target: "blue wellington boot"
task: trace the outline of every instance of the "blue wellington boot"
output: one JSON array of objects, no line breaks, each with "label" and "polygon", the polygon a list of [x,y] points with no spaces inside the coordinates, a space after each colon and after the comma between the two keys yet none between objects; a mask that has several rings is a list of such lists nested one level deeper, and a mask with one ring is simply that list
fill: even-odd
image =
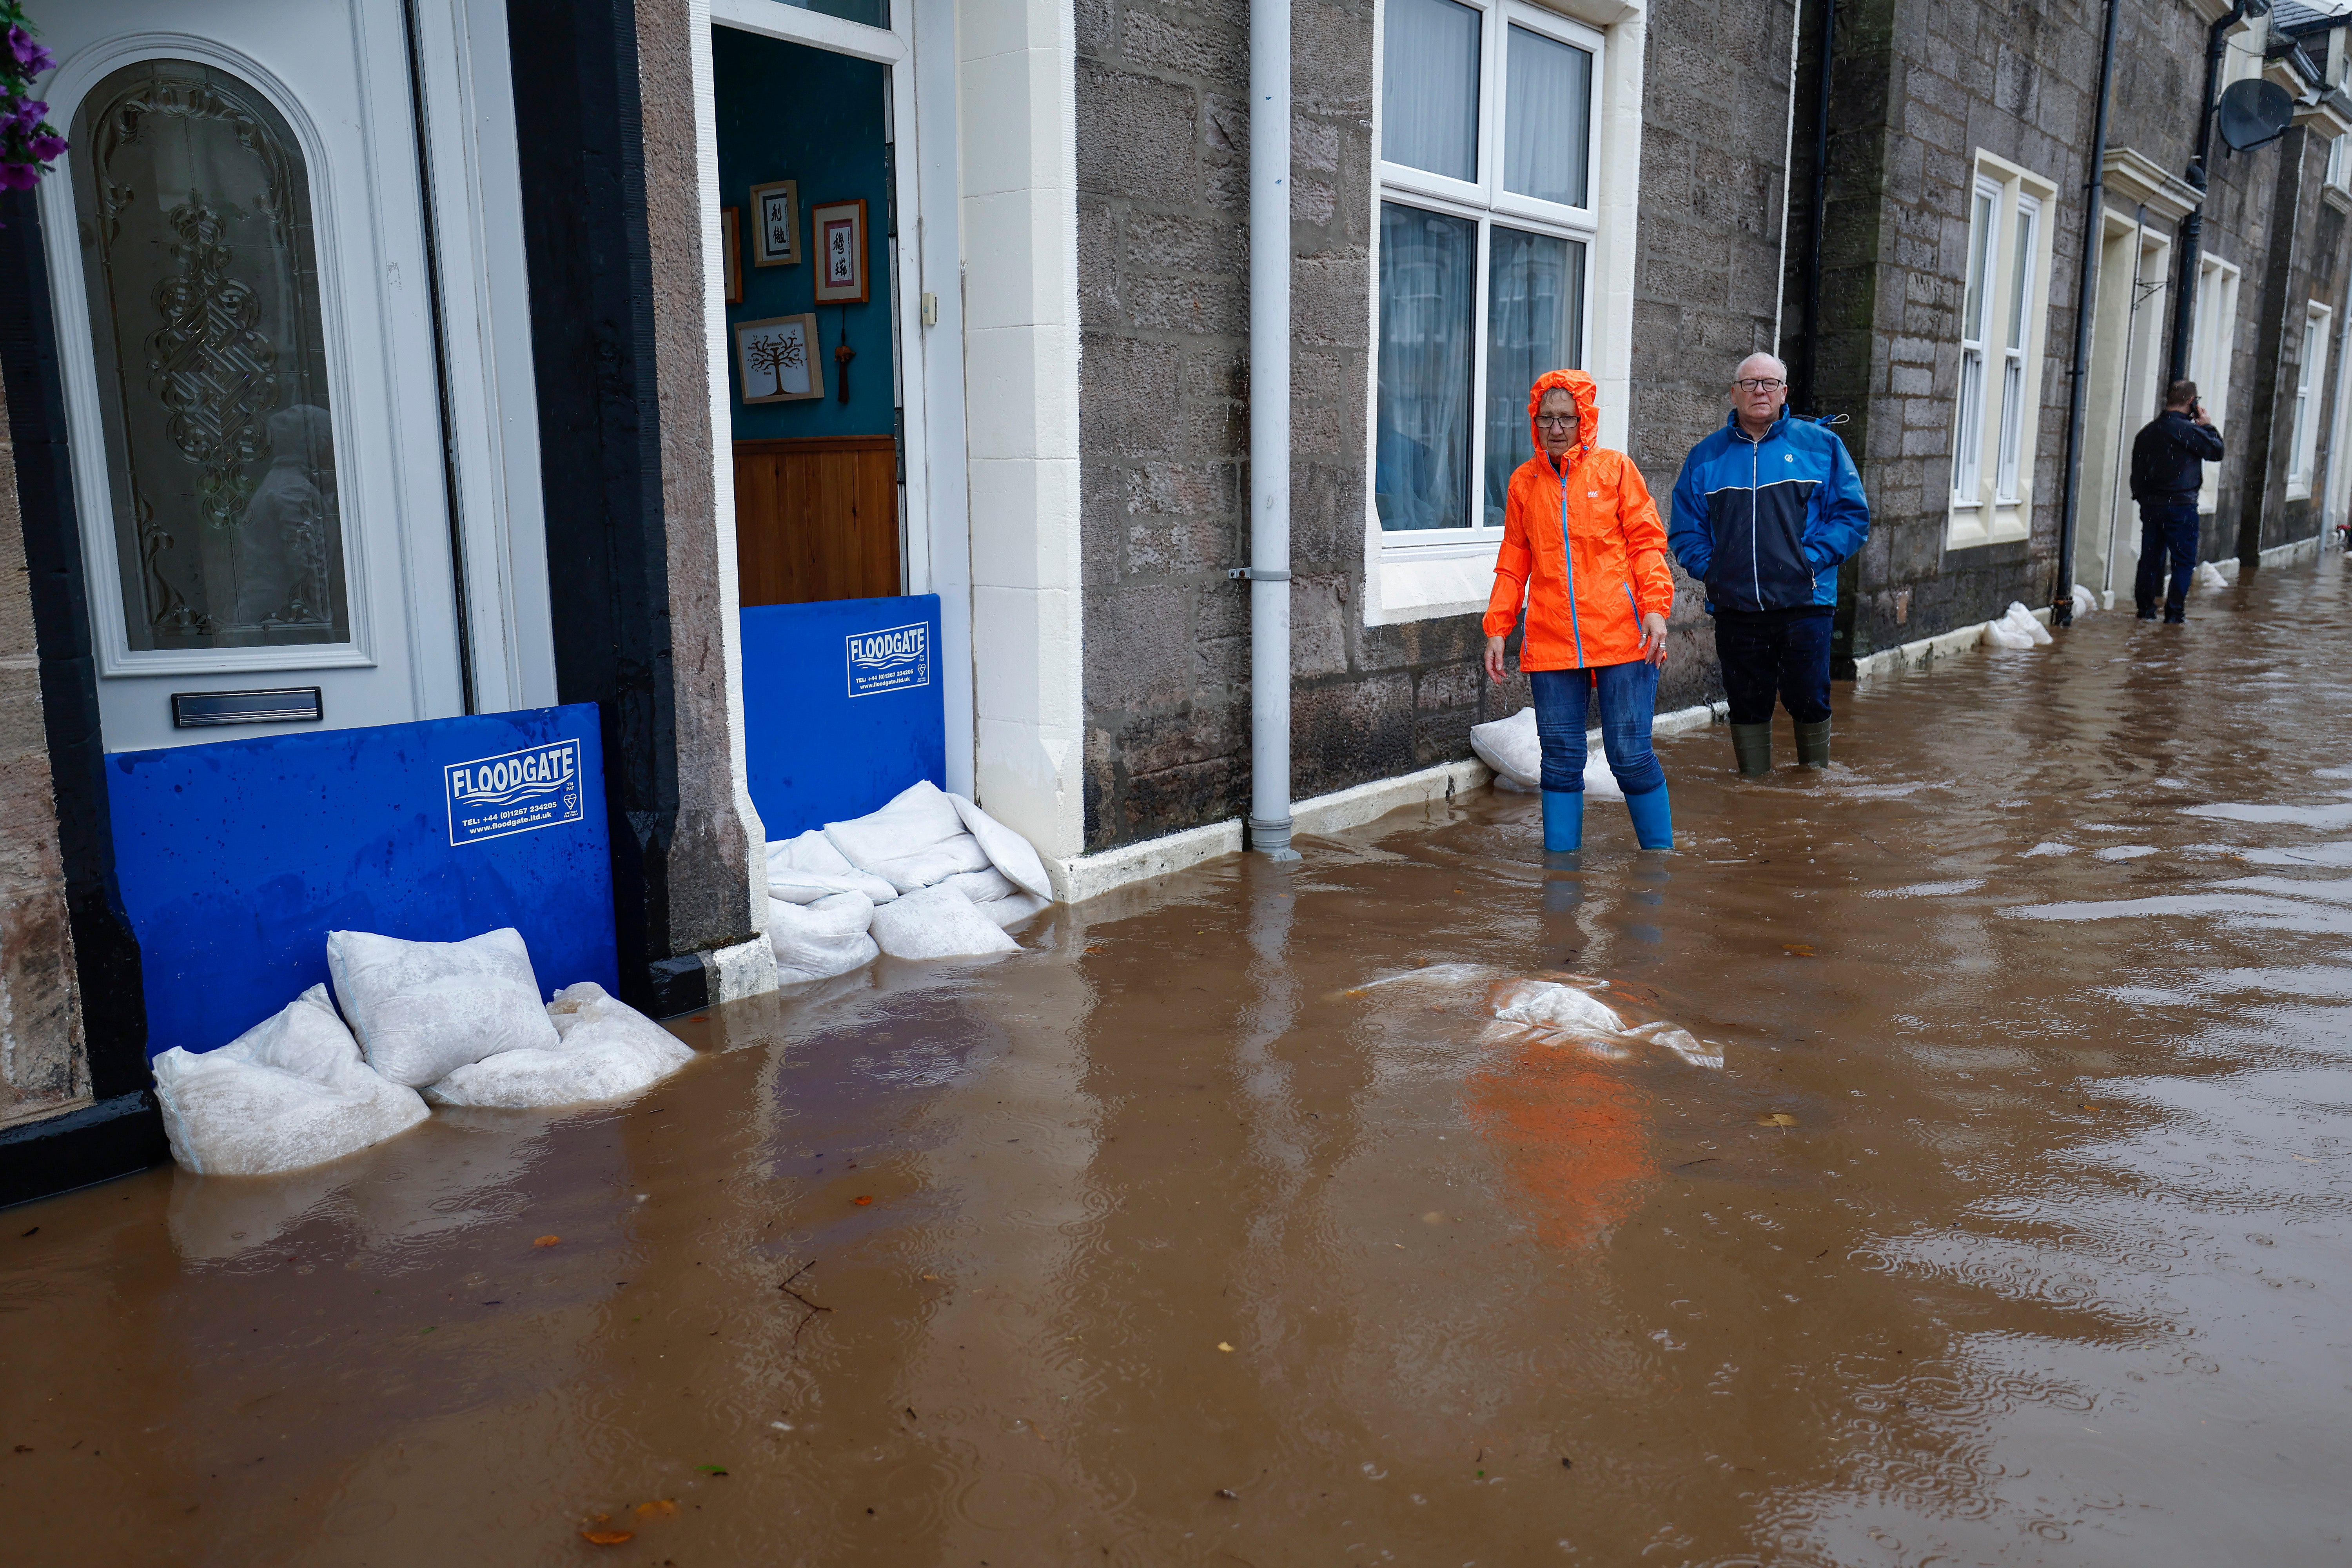
[{"label": "blue wellington boot", "polygon": [[1548,853],[1581,851],[1584,795],[1582,791],[1559,791],[1546,790],[1541,793],[1544,850]]},{"label": "blue wellington boot", "polygon": [[1644,794],[1626,796],[1626,805],[1634,828],[1639,848],[1670,850],[1675,847],[1668,790],[1663,782],[1655,788]]}]

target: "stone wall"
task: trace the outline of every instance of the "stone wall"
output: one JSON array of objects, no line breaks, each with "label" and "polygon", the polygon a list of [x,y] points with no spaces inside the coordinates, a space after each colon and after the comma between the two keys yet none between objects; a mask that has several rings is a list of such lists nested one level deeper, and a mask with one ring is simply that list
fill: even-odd
[{"label": "stone wall", "polygon": [[[1236,0],[1190,5],[1143,0],[1080,0],[1076,77],[1086,717],[1086,846],[1092,850],[1244,814],[1250,781],[1247,590],[1223,574],[1246,561],[1248,232],[1247,5]],[[1402,629],[1361,627],[1365,399],[1369,396],[1372,8],[1367,0],[1302,0],[1294,7],[1293,443],[1294,789],[1301,797],[1463,754],[1476,709],[1475,625],[1466,618]]]},{"label": "stone wall", "polygon": [[[2066,1],[2042,7],[1898,0],[1854,0],[1842,7],[1835,64],[1828,210],[1824,224],[1819,403],[1843,412],[1873,507],[1874,536],[1857,563],[1841,619],[1842,650],[1854,657],[1997,616],[2010,600],[2045,604],[2054,587],[2087,166],[2105,7]],[[2299,131],[2264,150],[2214,161],[2200,248],[2242,268],[2226,457],[2202,546],[2207,558],[2236,553],[2237,519],[2251,507],[2265,545],[2315,531],[2315,505],[2284,500],[2284,445],[2291,424],[2295,343],[2282,343],[2282,323],[2331,286],[2343,227],[2316,197],[2325,149]],[[1956,550],[1946,543],[1972,160],[1979,148],[2029,169],[2058,188],[2041,396],[2032,528],[2027,540]],[[2126,6],[2121,16],[2107,146],[2132,149],[2179,176],[2193,154],[2207,22],[2193,5]],[[1802,331],[1804,221],[1792,231],[1783,352],[1796,359]],[[1801,107],[1796,184],[1803,191],[1812,163]],[[2175,289],[2157,300],[2168,344]],[[2132,204],[2109,191],[2108,207],[2129,212]],[[1821,0],[1807,0],[1809,38]],[[2133,429],[2155,410],[2128,412]]]},{"label": "stone wall", "polygon": [[18,508],[13,437],[0,405],[0,1128],[84,1102],[90,1094],[42,702],[22,523]]},{"label": "stone wall", "polygon": [[[1728,384],[1738,362],[1755,352],[1776,353],[1788,142],[1790,33],[1797,13],[1791,0],[1659,0],[1649,16],[1644,84],[1639,264],[1636,272],[1630,449],[1666,518],[1672,488],[1691,447],[1723,424],[1728,410]],[[1664,711],[1721,697],[1721,689],[1702,586],[1676,568],[1677,597],[1658,706]]]},{"label": "stone wall", "polygon": [[[1247,594],[1223,574],[1247,557],[1247,7],[1239,1],[1080,0],[1077,78],[1087,848],[1097,849],[1245,814],[1249,780]],[[1299,798],[1469,755],[1468,728],[1526,705],[1524,679],[1494,688],[1482,678],[1476,616],[1366,626],[1363,589],[1370,352],[1374,7],[1365,0],[1300,0],[1294,12],[1293,787]],[[1651,15],[1645,68],[1667,87],[1645,96],[1633,356],[1633,448],[1663,506],[1686,449],[1721,420],[1730,367],[1771,340],[1777,291],[1790,5],[1785,0],[1664,0]],[[1685,581],[1661,707],[1707,700],[1720,689],[1696,586]],[[1756,128],[1727,148],[1725,123]]]}]

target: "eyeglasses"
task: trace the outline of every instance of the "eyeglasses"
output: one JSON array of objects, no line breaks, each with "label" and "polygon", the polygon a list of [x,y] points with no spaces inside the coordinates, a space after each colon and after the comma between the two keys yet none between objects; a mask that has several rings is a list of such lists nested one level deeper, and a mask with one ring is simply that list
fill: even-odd
[{"label": "eyeglasses", "polygon": [[1787,384],[1784,380],[1773,378],[1747,378],[1735,381],[1734,385],[1741,391],[1754,393],[1759,392],[1768,393],[1780,390]]},{"label": "eyeglasses", "polygon": [[1574,413],[1555,415],[1538,415],[1535,422],[1539,426],[1549,427],[1572,427],[1579,422],[1580,416]]}]

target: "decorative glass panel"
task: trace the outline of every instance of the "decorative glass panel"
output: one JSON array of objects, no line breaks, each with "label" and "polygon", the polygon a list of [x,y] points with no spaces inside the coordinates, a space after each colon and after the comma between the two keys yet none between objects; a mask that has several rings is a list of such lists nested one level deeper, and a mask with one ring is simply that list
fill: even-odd
[{"label": "decorative glass panel", "polygon": [[74,121],[72,162],[130,649],[184,651],[347,642],[351,640],[316,256],[305,159],[286,121],[258,90],[230,73],[192,61],[155,58],[117,70],[89,91]]},{"label": "decorative glass panel", "polygon": [[1510,476],[1532,453],[1526,396],[1537,378],[1549,370],[1580,367],[1585,247],[1581,242],[1523,232],[1497,225],[1491,229],[1485,469],[1485,523],[1502,527]]},{"label": "decorative glass panel", "polygon": [[1381,205],[1375,504],[1384,530],[1422,530],[1470,527],[1469,505],[1476,224],[1471,221],[1391,204]]},{"label": "decorative glass panel", "polygon": [[1507,32],[1508,56],[1506,103],[1505,185],[1512,193],[1577,207],[1587,206],[1591,55],[1587,51],[1515,25]]},{"label": "decorative glass panel", "polygon": [[1454,0],[1388,0],[1383,37],[1381,153],[1383,159],[1467,182],[1476,182],[1481,13]]}]

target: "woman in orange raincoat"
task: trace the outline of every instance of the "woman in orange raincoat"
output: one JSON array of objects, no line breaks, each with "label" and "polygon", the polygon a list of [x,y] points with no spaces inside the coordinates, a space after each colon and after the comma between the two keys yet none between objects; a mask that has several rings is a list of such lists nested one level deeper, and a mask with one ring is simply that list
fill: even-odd
[{"label": "woman in orange raincoat", "polygon": [[1642,849],[1673,847],[1671,814],[1664,773],[1652,746],[1652,720],[1674,591],[1664,530],[1642,475],[1624,453],[1597,447],[1597,387],[1584,371],[1551,371],[1539,377],[1528,395],[1535,454],[1511,476],[1494,589],[1485,618],[1486,670],[1495,682],[1504,679],[1504,640],[1527,609],[1519,667],[1530,676],[1540,744],[1544,847],[1548,852],[1581,849],[1587,716],[1597,691],[1605,755],[1624,797]]}]

